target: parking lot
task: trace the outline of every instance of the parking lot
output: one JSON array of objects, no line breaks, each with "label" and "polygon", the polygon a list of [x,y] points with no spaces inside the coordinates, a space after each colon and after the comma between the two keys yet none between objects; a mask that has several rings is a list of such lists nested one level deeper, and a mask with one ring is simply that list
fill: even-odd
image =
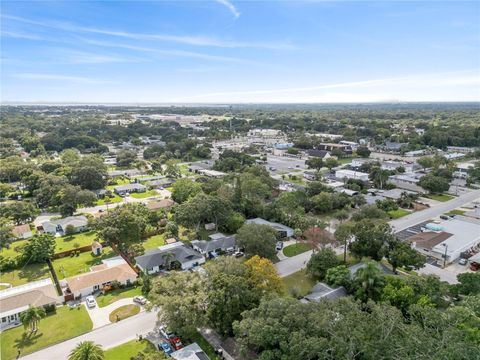
[{"label": "parking lot", "polygon": [[[295,170],[302,170],[302,171],[306,169],[305,160],[300,159],[296,158],[285,157],[281,157],[270,155],[267,158],[267,164],[265,165],[271,174],[275,174],[279,175],[291,172]],[[276,169],[271,171],[271,168]]]}]

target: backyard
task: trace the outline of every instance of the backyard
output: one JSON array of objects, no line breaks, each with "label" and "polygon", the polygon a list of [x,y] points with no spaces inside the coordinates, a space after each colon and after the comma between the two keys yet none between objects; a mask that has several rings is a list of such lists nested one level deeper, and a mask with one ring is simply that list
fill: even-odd
[{"label": "backyard", "polygon": [[28,283],[34,281],[50,277],[50,272],[46,263],[39,264],[35,263],[33,264],[29,264],[19,269],[12,270],[8,271],[2,271],[0,278],[0,282],[7,283],[11,284],[12,286],[16,286]]},{"label": "backyard", "polygon": [[156,352],[156,350],[152,344],[149,341],[145,340],[140,341],[136,340],[131,340],[131,341],[107,350],[104,353],[105,357],[104,360],[129,360],[140,352],[150,353],[151,352]]},{"label": "backyard", "polygon": [[5,360],[11,360],[16,358],[19,349],[22,356],[48,346],[58,343],[85,333],[92,329],[92,322],[84,306],[81,306],[71,310],[67,305],[56,309],[56,313],[48,316],[40,321],[38,330],[34,335],[24,331],[26,330],[21,326],[2,332],[1,341],[1,358]]},{"label": "backyard", "polygon": [[159,234],[151,237],[144,241],[143,244],[144,249],[147,250],[151,249],[156,248],[165,244],[165,235],[163,234]]},{"label": "backyard", "polygon": [[90,251],[81,253],[77,256],[68,256],[54,260],[53,263],[54,268],[57,275],[60,280],[65,278],[89,271],[91,266],[96,265],[101,263],[101,260],[109,258],[116,256],[115,252],[109,247],[104,247],[101,255],[97,256],[93,256]]},{"label": "backyard", "polygon": [[310,250],[310,248],[308,244],[298,243],[299,244],[294,244],[287,246],[283,249],[283,254],[288,257],[291,257],[305,252]]},{"label": "backyard", "polygon": [[129,298],[140,295],[142,294],[141,287],[137,286],[138,287],[130,287],[130,288],[110,290],[103,295],[99,295],[96,299],[96,301],[99,307],[104,307],[121,299],[125,298]]},{"label": "backyard", "polygon": [[307,276],[305,269],[304,269],[283,278],[282,279],[284,283],[288,293],[296,297],[302,297],[308,294],[317,282],[313,279]]}]

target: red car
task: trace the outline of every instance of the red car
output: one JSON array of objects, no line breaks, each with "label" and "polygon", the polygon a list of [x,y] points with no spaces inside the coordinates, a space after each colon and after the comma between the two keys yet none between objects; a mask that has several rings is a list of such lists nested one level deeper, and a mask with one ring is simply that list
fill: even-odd
[{"label": "red car", "polygon": [[179,337],[173,337],[169,339],[170,343],[175,350],[179,350],[184,347]]}]

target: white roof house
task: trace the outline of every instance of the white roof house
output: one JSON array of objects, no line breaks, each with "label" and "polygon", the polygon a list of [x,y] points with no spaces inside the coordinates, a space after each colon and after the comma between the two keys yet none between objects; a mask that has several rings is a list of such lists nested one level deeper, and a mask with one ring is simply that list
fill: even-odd
[{"label": "white roof house", "polygon": [[351,179],[355,179],[363,181],[368,181],[369,177],[369,174],[357,171],[349,170],[345,170],[341,169],[343,170],[337,170],[335,173],[335,177],[338,179],[345,179],[343,178]]},{"label": "white roof house", "polygon": [[43,222],[42,226],[45,232],[54,235],[58,233],[61,234],[65,234],[66,230],[69,225],[73,226],[75,232],[83,231],[88,228],[88,219],[84,216],[71,216],[65,218]]},{"label": "white roof house", "polygon": [[291,228],[285,225],[279,223],[267,221],[267,220],[260,218],[253,218],[255,219],[250,219],[246,220],[247,225],[252,223],[262,225],[268,225],[272,227],[279,233],[281,237],[289,237],[293,236],[294,232],[295,231]]},{"label": "white roof house", "polygon": [[206,354],[200,347],[197,343],[193,343],[181,349],[176,351],[171,354],[171,357],[176,360],[209,360],[209,358]]},{"label": "white roof house", "polygon": [[462,216],[455,216],[455,218],[442,221],[437,224],[441,229],[441,231],[453,234],[442,242],[432,248],[432,252],[438,254],[441,258],[446,252],[447,256],[447,262],[452,262],[459,258],[462,252],[464,252],[480,244],[480,220],[475,219]]}]

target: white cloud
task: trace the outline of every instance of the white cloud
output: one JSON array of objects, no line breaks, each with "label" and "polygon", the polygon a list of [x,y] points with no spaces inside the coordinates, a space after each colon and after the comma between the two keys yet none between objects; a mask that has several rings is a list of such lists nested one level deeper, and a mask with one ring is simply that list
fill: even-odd
[{"label": "white cloud", "polygon": [[143,61],[140,59],[130,57],[126,57],[115,55],[106,55],[95,53],[79,51],[71,50],[60,50],[58,54],[58,58],[62,58],[70,63],[77,64],[96,64],[115,63],[138,62]]},{"label": "white cloud", "polygon": [[19,38],[23,39],[34,40],[42,40],[43,38],[35,34],[26,33],[13,31],[1,31],[0,36],[3,37]]},{"label": "white cloud", "polygon": [[107,83],[107,81],[86,77],[75,76],[54,74],[34,73],[18,73],[11,76],[21,79],[34,80],[60,81],[64,82],[68,82],[82,84],[94,84]]},{"label": "white cloud", "polygon": [[93,27],[86,27],[64,22],[46,21],[38,21],[10,15],[3,15],[2,18],[38,26],[53,28],[74,33],[93,33],[103,35],[128,39],[169,42],[187,45],[226,48],[257,48],[273,50],[292,50],[297,48],[289,42],[268,42],[224,40],[209,36],[195,35],[149,34],[123,31],[119,30],[104,29]]},{"label": "white cloud", "polygon": [[214,0],[218,3],[221,4],[227,8],[233,15],[235,18],[239,18],[241,14],[237,8],[228,0]]}]

